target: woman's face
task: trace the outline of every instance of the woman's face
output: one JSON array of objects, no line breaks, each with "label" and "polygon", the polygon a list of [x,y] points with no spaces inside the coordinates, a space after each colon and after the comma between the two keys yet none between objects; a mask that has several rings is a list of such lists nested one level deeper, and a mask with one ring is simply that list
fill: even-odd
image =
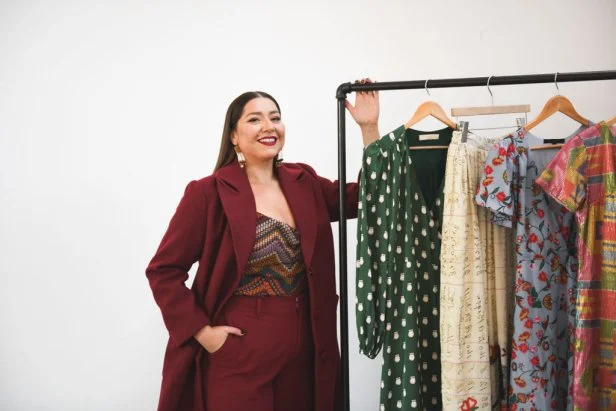
[{"label": "woman's face", "polygon": [[232,135],[232,143],[239,146],[240,150],[244,155],[248,163],[258,163],[273,160],[277,154],[281,151],[284,145],[285,133],[285,127],[281,120],[281,116],[274,102],[267,98],[256,98],[249,101],[245,106],[241,116]]}]

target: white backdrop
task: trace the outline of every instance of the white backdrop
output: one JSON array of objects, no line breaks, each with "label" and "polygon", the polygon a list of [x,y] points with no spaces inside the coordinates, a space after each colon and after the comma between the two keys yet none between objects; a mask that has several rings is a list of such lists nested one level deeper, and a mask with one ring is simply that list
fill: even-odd
[{"label": "white backdrop", "polygon": [[[157,402],[166,332],[144,273],[188,181],[209,174],[215,164],[226,108],[233,98],[247,90],[267,90],[279,100],[287,128],[286,160],[309,162],[322,175],[334,178],[337,172],[335,90],[340,83],[367,76],[380,81],[616,69],[616,3],[612,1],[402,1],[383,3],[361,0],[345,2],[231,1],[56,1],[1,1],[0,6],[0,278],[0,410],[154,410]],[[377,410],[381,362],[358,355],[354,310],[355,222],[349,224],[351,390],[353,410]],[[597,121],[616,114],[616,82],[560,83],[561,94],[568,96],[581,114]],[[408,119],[418,105],[428,98],[424,91],[381,92],[381,133],[386,133]],[[555,92],[554,84],[493,87],[495,104],[532,104],[532,118]],[[432,90],[430,95],[448,111],[453,106],[490,104],[486,88]],[[362,146],[359,130],[348,115],[348,174],[353,179],[361,163]],[[536,135],[560,136],[577,128],[571,120],[559,115],[537,128]],[[514,123],[512,116],[495,119],[472,118],[472,126]],[[426,120],[418,128],[431,129],[440,125]]]}]

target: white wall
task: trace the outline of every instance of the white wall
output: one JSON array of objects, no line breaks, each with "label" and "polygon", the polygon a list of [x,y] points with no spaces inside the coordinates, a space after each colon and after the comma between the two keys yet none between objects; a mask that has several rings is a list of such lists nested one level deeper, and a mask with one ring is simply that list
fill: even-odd
[{"label": "white wall", "polygon": [[[280,101],[287,130],[286,160],[309,162],[324,176],[337,176],[335,88],[341,83],[366,76],[382,81],[616,69],[616,3],[612,1],[401,1],[380,5],[373,1],[328,2],[324,0],[296,4],[286,1],[189,2],[185,1],[0,1],[0,276],[0,410],[154,410],[157,401],[166,331],[143,273],[189,180],[210,174],[215,162],[225,110],[233,98],[245,90],[268,90]],[[354,322],[354,271],[350,276],[352,410],[377,410],[381,363],[358,355]],[[616,114],[616,82],[560,83],[561,93],[569,97],[582,114],[597,121]],[[381,130],[383,134],[404,122],[427,96],[422,90],[382,92]],[[530,103],[535,115],[555,90],[553,84],[493,87],[495,104]],[[433,90],[430,96],[444,107],[490,104],[486,88]],[[348,123],[348,171],[352,177],[360,166],[362,148],[358,127]],[[573,122],[560,116],[537,128],[537,135],[557,135],[575,129]],[[349,223],[349,268],[354,270],[355,224]],[[513,123],[512,117],[493,120],[473,118],[473,126]],[[427,130],[438,125],[427,120],[421,126]]]}]

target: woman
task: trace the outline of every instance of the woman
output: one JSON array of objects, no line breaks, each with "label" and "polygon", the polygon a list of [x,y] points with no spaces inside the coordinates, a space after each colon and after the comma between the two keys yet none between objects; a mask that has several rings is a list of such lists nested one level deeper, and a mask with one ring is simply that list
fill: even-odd
[{"label": "woman", "polygon": [[[306,164],[283,163],[281,153],[285,140],[285,131],[278,102],[264,92],[247,92],[232,101],[226,116],[219,158],[213,175],[189,183],[157,251],[146,270],[146,274],[170,336],[165,356],[158,411],[219,410],[318,410],[328,411],[340,408],[339,356],[337,342],[334,249],[330,222],[338,220],[338,183],[320,177]],[[378,94],[373,92],[358,94],[355,107],[347,102],[347,108],[361,128],[365,146],[378,138]],[[358,185],[350,182],[347,187],[346,213],[351,218],[357,217]],[[200,264],[191,290],[185,286],[189,269],[196,260]]]}]

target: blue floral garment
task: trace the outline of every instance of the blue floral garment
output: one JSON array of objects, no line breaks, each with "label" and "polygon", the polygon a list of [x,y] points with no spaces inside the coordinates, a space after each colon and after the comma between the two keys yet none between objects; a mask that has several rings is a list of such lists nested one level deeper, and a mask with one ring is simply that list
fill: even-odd
[{"label": "blue floral garment", "polygon": [[542,145],[544,141],[519,128],[495,145],[489,154],[481,181],[477,189],[476,202],[492,211],[492,222],[508,227],[515,226],[516,269],[514,325],[511,358],[509,404],[510,410],[560,410],[571,409],[572,365],[572,337],[575,312],[575,291],[577,267],[574,215],[548,196],[534,183],[556,152],[556,148],[529,151],[529,147]]}]

